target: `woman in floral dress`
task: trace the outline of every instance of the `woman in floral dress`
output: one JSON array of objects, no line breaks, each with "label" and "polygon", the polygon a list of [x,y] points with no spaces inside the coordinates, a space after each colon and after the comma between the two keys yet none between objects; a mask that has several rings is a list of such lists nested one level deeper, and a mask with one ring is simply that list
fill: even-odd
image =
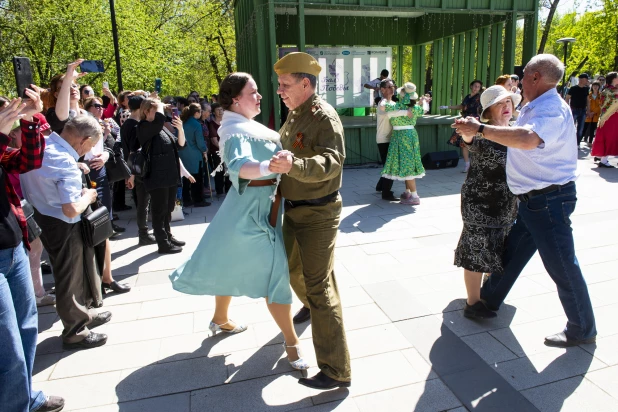
[{"label": "woman in floral dress", "polygon": [[[497,315],[487,308],[480,298],[480,292],[483,273],[503,272],[502,257],[505,249],[507,236],[516,216],[516,198],[507,187],[506,170],[507,147],[484,138],[480,133],[470,141],[463,140],[473,154],[471,166],[461,190],[461,212],[464,225],[455,254],[454,265],[464,268],[464,278],[468,297],[463,315],[469,318],[480,319],[492,318]],[[481,97],[482,107],[481,121],[498,126],[508,126],[516,107],[521,100],[521,95],[510,92],[499,84],[488,88]]]},{"label": "woman in floral dress", "polygon": [[[470,94],[465,97],[460,105],[456,106],[445,106],[444,108],[455,110],[460,110],[463,118],[470,116],[478,119],[481,106],[480,100],[481,90],[483,85],[480,80],[475,80],[470,83]],[[466,173],[470,166],[468,147],[463,142],[462,138],[454,130],[447,144],[461,148],[463,157],[465,164],[464,168],[461,172]]]},{"label": "woman in floral dress", "polygon": [[[382,176],[387,179],[405,181],[406,191],[402,193],[400,203],[410,205],[420,205],[420,198],[417,193],[415,179],[422,178],[426,173],[421,161],[420,148],[418,134],[414,127],[418,118],[424,114],[422,102],[430,99],[424,96],[418,101],[421,105],[415,104],[418,97],[414,83],[406,83],[398,91],[400,102],[391,102],[380,106],[379,110],[385,111],[388,116],[393,129],[390,145]],[[400,110],[408,110],[408,115],[401,116]]]}]

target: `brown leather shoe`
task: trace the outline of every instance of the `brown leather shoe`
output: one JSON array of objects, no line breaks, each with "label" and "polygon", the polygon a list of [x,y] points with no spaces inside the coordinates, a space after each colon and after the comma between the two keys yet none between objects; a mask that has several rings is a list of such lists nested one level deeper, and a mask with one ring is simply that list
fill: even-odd
[{"label": "brown leather shoe", "polygon": [[61,411],[64,407],[65,402],[62,397],[54,396],[47,396],[45,402],[35,411],[40,412],[57,412]]},{"label": "brown leather shoe", "polygon": [[581,345],[582,344],[590,344],[596,342],[596,337],[592,337],[587,339],[578,340],[569,338],[563,331],[554,335],[549,336],[545,338],[544,345],[552,347],[564,348]]},{"label": "brown leather shoe", "polygon": [[310,309],[303,306],[296,314],[293,318],[293,323],[298,324],[303,323],[309,320],[310,320],[311,316]]},{"label": "brown leather shoe", "polygon": [[298,382],[300,384],[312,388],[320,390],[325,390],[343,387],[351,387],[351,381],[339,381],[331,378],[327,376],[327,375],[320,371],[314,377],[308,378],[300,378]]}]

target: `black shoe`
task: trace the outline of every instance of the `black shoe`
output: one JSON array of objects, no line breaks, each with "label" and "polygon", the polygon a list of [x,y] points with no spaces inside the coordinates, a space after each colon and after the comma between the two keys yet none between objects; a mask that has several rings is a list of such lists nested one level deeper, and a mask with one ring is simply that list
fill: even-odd
[{"label": "black shoe", "polygon": [[141,246],[156,244],[157,242],[154,236],[150,234],[145,234],[147,235],[139,235],[139,241],[138,245]]},{"label": "black shoe", "polygon": [[172,236],[170,238],[169,236],[169,241],[172,245],[176,246],[180,246],[181,247],[186,245],[186,242],[179,240]]},{"label": "black shoe", "polygon": [[107,293],[107,289],[109,289],[116,293],[120,294],[129,292],[131,289],[131,287],[125,284],[121,284],[115,281],[112,281],[112,283],[102,283],[102,291],[105,296]]},{"label": "black shoe", "polygon": [[300,378],[298,382],[300,384],[312,388],[320,390],[324,390],[337,388],[342,387],[351,387],[351,381],[346,382],[333,379],[329,377],[322,372],[318,372],[314,377],[308,378]]},{"label": "black shoe", "polygon": [[293,323],[298,324],[303,323],[309,320],[310,320],[311,316],[310,309],[303,306],[296,314],[293,318]]},{"label": "black shoe", "polygon": [[473,305],[469,305],[466,301],[466,306],[465,306],[463,314],[466,318],[475,319],[488,319],[497,317],[497,314],[486,307],[482,300]]},{"label": "black shoe", "polygon": [[114,232],[119,233],[125,232],[126,229],[122,227],[115,225],[117,224],[112,223],[112,227],[114,231]]},{"label": "black shoe", "polygon": [[601,159],[598,157],[594,157],[594,162],[599,162]]},{"label": "black shoe", "polygon": [[596,336],[591,338],[579,340],[568,338],[564,332],[559,333],[546,337],[544,343],[547,346],[553,347],[564,348],[575,346],[583,344],[591,344],[596,342]]},{"label": "black shoe", "polygon": [[46,400],[37,410],[37,412],[59,412],[64,408],[65,402],[63,398],[56,396],[46,396]]},{"label": "black shoe", "polygon": [[158,251],[159,254],[173,254],[182,252],[183,249],[181,247],[177,246],[174,245],[169,242],[163,244],[159,244]]},{"label": "black shoe", "polygon": [[597,165],[598,167],[605,168],[615,168],[614,166],[608,163],[609,164],[602,163],[604,162],[599,161]]},{"label": "black shoe", "polygon": [[111,312],[107,311],[105,312],[101,312],[86,326],[90,329],[100,326],[110,321],[112,316]]},{"label": "black shoe", "polygon": [[112,206],[113,210],[120,211],[125,211],[130,210],[133,208],[130,206],[126,205],[122,205],[120,206]]},{"label": "black shoe", "polygon": [[193,205],[193,207],[199,208],[200,207],[204,207],[211,206],[211,203],[209,202],[203,201],[205,202],[198,202]]},{"label": "black shoe", "polygon": [[90,332],[88,336],[83,340],[78,342],[72,343],[63,343],[63,350],[84,349],[88,349],[97,347],[102,346],[106,343],[107,339],[107,335],[98,333]]},{"label": "black shoe", "polygon": [[384,200],[391,201],[399,201],[400,199],[393,195],[395,194],[392,191],[386,194],[383,193],[382,195],[382,199]]},{"label": "black shoe", "polygon": [[50,274],[52,273],[52,269],[50,265],[46,263],[42,263],[44,264],[41,264],[41,268],[42,274]]}]

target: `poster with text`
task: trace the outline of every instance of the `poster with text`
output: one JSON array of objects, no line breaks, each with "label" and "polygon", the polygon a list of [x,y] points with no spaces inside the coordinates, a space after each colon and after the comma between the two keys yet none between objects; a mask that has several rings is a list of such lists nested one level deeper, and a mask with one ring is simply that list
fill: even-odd
[{"label": "poster with text", "polygon": [[[392,56],[392,49],[388,47],[353,47],[349,48],[331,47],[322,47],[318,48],[306,48],[306,52],[315,58],[319,63],[322,69],[318,78],[317,88],[316,92],[335,108],[371,107],[375,96],[373,90],[365,88],[364,85],[379,77],[381,71],[385,69],[391,72]],[[279,58],[289,53],[297,51],[297,48],[279,48]]]}]

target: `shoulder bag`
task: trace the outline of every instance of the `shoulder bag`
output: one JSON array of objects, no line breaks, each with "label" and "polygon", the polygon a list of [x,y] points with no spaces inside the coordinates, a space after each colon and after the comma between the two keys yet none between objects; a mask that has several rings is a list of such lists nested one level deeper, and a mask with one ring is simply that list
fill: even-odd
[{"label": "shoulder bag", "polygon": [[149,149],[144,147],[129,155],[129,160],[128,164],[132,173],[137,176],[144,178],[148,176],[150,171],[150,156]]},{"label": "shoulder bag", "polygon": [[120,142],[116,142],[114,145],[113,150],[108,150],[110,156],[109,160],[105,164],[107,175],[109,183],[112,183],[126,179],[127,179],[131,176],[132,172],[127,163],[124,159],[122,147]]},{"label": "shoulder bag", "polygon": [[[113,235],[112,221],[111,223],[108,209],[97,199],[94,203],[87,208],[82,215],[81,219],[82,225],[82,236],[85,244],[90,247],[94,247],[102,243]],[[90,178],[86,174],[86,181],[89,189],[91,186]]]}]

